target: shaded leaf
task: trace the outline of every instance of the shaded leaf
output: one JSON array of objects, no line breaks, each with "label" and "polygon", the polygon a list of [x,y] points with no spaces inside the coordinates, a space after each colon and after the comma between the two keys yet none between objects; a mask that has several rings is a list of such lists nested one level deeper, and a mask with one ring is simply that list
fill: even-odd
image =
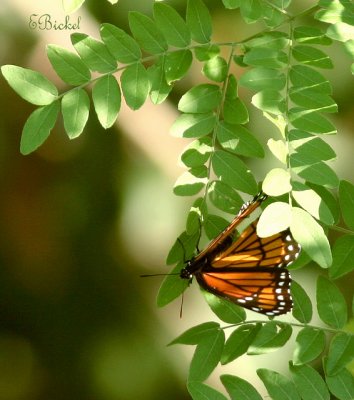
[{"label": "shaded leaf", "polygon": [[349,228],[354,230],[354,215],[353,211],[354,207],[354,185],[348,181],[342,180],[339,186],[339,202],[343,218],[345,223]]},{"label": "shaded leaf", "polygon": [[155,3],[153,8],[154,12],[154,18],[156,22],[157,26],[163,34],[166,39],[167,43],[173,46],[182,48],[186,47],[190,44],[191,38],[190,32],[185,22],[175,9],[168,5],[163,3]]},{"label": "shaded leaf", "polygon": [[165,62],[164,66],[165,76],[167,83],[170,84],[184,77],[188,71],[191,65],[192,61],[192,54],[190,50],[181,50],[169,53],[165,56]]},{"label": "shaded leaf", "polygon": [[92,93],[92,97],[94,105],[95,110],[97,114],[99,120],[103,128],[107,129],[113,125],[117,117],[121,104],[121,95],[119,86],[115,78],[111,75],[106,75],[97,80],[93,88]]},{"label": "shaded leaf", "polygon": [[257,190],[257,184],[253,176],[250,171],[247,167],[239,158],[224,151],[219,150],[214,153],[212,159],[212,163],[215,174],[220,178],[220,180],[230,185],[230,186],[249,194],[254,194]]},{"label": "shaded leaf", "polygon": [[269,89],[276,90],[280,90],[284,88],[286,80],[284,73],[274,69],[261,67],[251,68],[248,72],[247,70],[239,79],[239,84],[250,89],[257,91]]},{"label": "shaded leaf", "polygon": [[310,299],[307,293],[296,281],[292,281],[291,288],[291,293],[293,298],[294,306],[292,312],[293,316],[300,322],[305,324],[311,322],[313,312],[312,308],[312,304]]},{"label": "shaded leaf", "polygon": [[212,23],[210,14],[208,9],[205,5],[202,0],[188,0],[187,4],[186,17],[187,26],[188,26],[191,32],[192,39],[197,42],[203,44],[209,42],[211,37],[212,31]]},{"label": "shaded leaf", "polygon": [[87,83],[91,79],[91,74],[88,68],[79,56],[59,46],[53,45],[47,45],[47,55],[54,69],[60,78],[65,82],[71,85],[79,85]]},{"label": "shaded leaf", "polygon": [[134,11],[130,11],[129,16],[129,25],[134,37],[144,50],[152,54],[158,54],[162,53],[167,50],[168,47],[165,39],[153,20],[145,15]]},{"label": "shaded leaf", "polygon": [[328,55],[323,52],[323,51],[311,46],[303,45],[297,45],[292,48],[292,54],[295,59],[300,62],[304,64],[314,66],[320,68],[329,69],[333,68],[333,64],[331,60]]},{"label": "shaded leaf", "polygon": [[210,185],[209,192],[209,196],[212,203],[218,208],[223,211],[233,214],[237,213],[244,202],[240,195],[230,186],[220,181],[215,181]]},{"label": "shaded leaf", "polygon": [[290,369],[294,383],[303,400],[330,400],[330,395],[326,385],[321,376],[315,369],[307,365],[303,365],[299,366],[290,365]]},{"label": "shaded leaf", "polygon": [[254,355],[265,354],[276,350],[285,345],[285,344],[289,339],[292,333],[292,327],[287,324],[283,324],[275,321],[271,321],[264,324],[257,334],[249,348],[246,354]]},{"label": "shaded leaf", "polygon": [[27,155],[35,150],[41,145],[42,145],[49,135],[51,130],[54,126],[60,109],[59,101],[54,101],[54,102],[46,106],[41,107],[32,112],[25,124],[22,133],[20,145],[20,150],[23,155]]},{"label": "shaded leaf", "polygon": [[89,115],[90,101],[88,96],[85,90],[81,89],[75,89],[65,94],[62,99],[62,113],[64,121],[64,126],[69,138],[73,139],[79,136],[83,131],[86,125]]},{"label": "shaded leaf", "polygon": [[80,33],[73,33],[71,36],[71,41],[76,50],[81,58],[91,71],[96,71],[101,73],[105,73],[110,72],[115,70],[117,66],[116,61],[107,48],[103,43],[93,38],[88,35]]},{"label": "shaded leaf", "polygon": [[218,316],[218,318],[227,323],[236,324],[245,321],[246,317],[246,313],[243,308],[229,301],[206,291],[203,291],[203,294],[213,312]]},{"label": "shaded leaf", "polygon": [[211,333],[220,329],[220,325],[215,322],[207,322],[193,327],[184,332],[171,342],[168,345],[179,344],[195,345],[199,343],[206,337],[210,336]]},{"label": "shaded leaf", "polygon": [[219,87],[215,85],[209,84],[202,84],[195,86],[186,92],[181,98],[178,104],[178,109],[183,112],[196,114],[205,113],[212,111],[218,106],[221,99],[221,92]]},{"label": "shaded leaf", "polygon": [[180,278],[179,273],[183,267],[183,263],[178,263],[163,280],[160,287],[157,295],[156,302],[158,307],[164,307],[182,294],[186,290],[189,285],[189,280]]},{"label": "shaded leaf", "polygon": [[317,305],[317,309],[320,317],[323,322],[330,326],[334,328],[340,329],[344,326],[347,321],[347,307],[345,299],[343,295],[335,284],[323,276],[319,276],[317,283],[316,295]]},{"label": "shaded leaf", "polygon": [[322,227],[314,220],[312,216],[305,211],[297,207],[293,207],[292,212],[292,220],[290,228],[295,240],[299,243],[308,255],[323,268],[327,268],[331,265],[332,261],[330,246]]},{"label": "shaded leaf", "polygon": [[338,238],[335,243],[332,251],[333,253],[333,262],[329,270],[329,275],[331,279],[336,279],[354,270],[354,262],[353,264],[354,256],[354,235],[345,235]]},{"label": "shaded leaf", "polygon": [[273,400],[301,400],[299,395],[294,384],[290,379],[279,373],[268,369],[258,369],[257,374],[264,384],[269,394]]},{"label": "shaded leaf", "polygon": [[131,109],[136,110],[140,108],[144,103],[149,93],[150,89],[150,83],[148,74],[144,66],[139,62],[127,67],[123,72],[121,76],[121,85],[124,98],[127,104]]},{"label": "shaded leaf", "polygon": [[218,364],[220,360],[224,345],[225,337],[224,331],[221,329],[213,330],[199,342],[194,353],[190,366],[188,380],[191,381],[204,381],[208,377]]},{"label": "shaded leaf", "polygon": [[221,375],[220,377],[221,381],[230,395],[231,399],[254,400],[262,400],[262,398],[255,388],[251,384],[245,380],[236,376],[230,375]]},{"label": "shaded leaf", "polygon": [[211,399],[216,400],[227,400],[225,396],[224,395],[213,388],[203,383],[196,381],[190,381],[187,383],[187,387],[188,391],[192,397],[193,400],[207,400]]},{"label": "shaded leaf", "polygon": [[216,116],[212,113],[205,113],[201,114],[182,114],[176,119],[171,128],[171,135],[176,137],[195,138],[201,137],[206,135],[210,133],[214,128],[216,121]]},{"label": "shaded leaf", "polygon": [[293,361],[295,365],[301,365],[306,364],[314,360],[321,355],[325,348],[326,340],[325,334],[323,330],[310,327],[305,327],[301,330],[300,330],[296,338],[295,347],[293,357]]},{"label": "shaded leaf", "polygon": [[5,65],[1,67],[1,72],[8,83],[15,92],[24,99],[29,102],[36,105],[48,105],[57,99],[58,93],[55,85],[44,76],[41,73],[13,65]]},{"label": "shaded leaf", "polygon": [[325,371],[327,376],[333,376],[337,374],[343,370],[347,364],[351,362],[354,358],[354,335],[352,334],[342,332],[336,334],[332,339],[329,348],[328,352],[328,356],[325,363]]},{"label": "shaded leaf", "polygon": [[119,28],[114,25],[107,23],[102,23],[100,30],[100,34],[103,41],[107,47],[109,51],[115,59],[123,63],[131,63],[137,61],[141,58],[141,51],[139,46],[135,40],[128,34],[123,30]]},{"label": "shaded leaf", "polygon": [[354,378],[352,374],[346,369],[342,369],[339,373],[333,376],[326,376],[326,381],[329,389],[333,395],[340,400],[352,400],[354,397]]}]

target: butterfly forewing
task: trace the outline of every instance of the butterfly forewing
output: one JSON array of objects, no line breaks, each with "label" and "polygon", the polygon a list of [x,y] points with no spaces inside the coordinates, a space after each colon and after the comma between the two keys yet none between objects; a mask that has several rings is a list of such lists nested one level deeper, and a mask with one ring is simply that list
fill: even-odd
[{"label": "butterfly forewing", "polygon": [[[261,238],[255,233],[258,220],[249,225],[237,239],[226,247],[218,244],[223,243],[233,234],[236,226],[241,222],[236,217],[226,229],[203,251],[182,270],[181,277],[186,278],[195,275],[199,284],[206,290],[246,308],[267,315],[281,315],[291,310],[292,302],[290,291],[291,279],[290,274],[286,267],[299,256],[300,247],[293,238],[289,230],[281,232],[267,238]],[[243,219],[256,209],[264,199],[264,196],[258,195],[253,201],[242,207],[238,216]]]}]

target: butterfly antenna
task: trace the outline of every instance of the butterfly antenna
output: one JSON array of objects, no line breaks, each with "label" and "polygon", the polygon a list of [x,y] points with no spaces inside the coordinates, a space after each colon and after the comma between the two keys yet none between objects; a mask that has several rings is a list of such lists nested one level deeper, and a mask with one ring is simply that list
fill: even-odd
[{"label": "butterfly antenna", "polygon": [[180,319],[182,319],[183,308],[184,298],[184,292],[182,292],[181,299],[180,314]]},{"label": "butterfly antenna", "polygon": [[139,276],[143,278],[148,277],[165,276],[178,275],[180,275],[180,273],[158,273],[156,274],[142,274]]}]

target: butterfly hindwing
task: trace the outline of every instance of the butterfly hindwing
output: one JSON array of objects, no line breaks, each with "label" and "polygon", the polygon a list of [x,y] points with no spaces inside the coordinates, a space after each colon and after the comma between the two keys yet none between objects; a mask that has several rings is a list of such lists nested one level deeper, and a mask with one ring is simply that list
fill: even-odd
[{"label": "butterfly hindwing", "polygon": [[286,268],[299,255],[300,247],[293,238],[289,229],[266,238],[260,238],[257,234],[256,229],[258,220],[249,225],[235,241],[230,241],[230,237],[239,223],[238,216],[242,219],[249,215],[264,200],[265,196],[258,195],[253,201],[242,207],[239,213],[227,228],[203,251],[190,261],[181,273],[182,278],[190,278],[195,275],[200,286],[212,293],[229,300],[245,308],[271,316],[284,314],[292,309],[292,301],[290,291],[291,280],[290,273]]}]

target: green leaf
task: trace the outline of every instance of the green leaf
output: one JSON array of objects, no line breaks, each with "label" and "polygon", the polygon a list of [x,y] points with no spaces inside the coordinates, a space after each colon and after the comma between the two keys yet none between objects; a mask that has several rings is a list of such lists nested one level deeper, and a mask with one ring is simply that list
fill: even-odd
[{"label": "green leaf", "polygon": [[275,90],[267,89],[259,92],[252,97],[252,104],[259,109],[263,111],[271,113],[277,115],[285,113],[286,106],[285,99],[281,93]]},{"label": "green leaf", "polygon": [[257,226],[257,233],[259,237],[268,237],[273,235],[286,229],[290,226],[292,216],[290,204],[282,202],[275,202],[270,204],[265,208],[260,217]]},{"label": "green leaf", "polygon": [[350,229],[354,230],[354,216],[353,212],[354,206],[354,185],[347,181],[341,180],[339,187],[339,202],[343,218],[345,223]]},{"label": "green leaf", "polygon": [[150,83],[148,74],[146,70],[142,64],[139,62],[134,64],[127,67],[123,72],[121,76],[121,84],[123,95],[127,104],[131,109],[136,110],[140,108],[144,103],[149,93],[150,87]]},{"label": "green leaf", "polygon": [[204,339],[220,329],[220,325],[215,322],[207,322],[193,327],[184,332],[171,342],[170,341],[169,345],[178,344],[195,345],[199,343]]},{"label": "green leaf", "polygon": [[218,317],[218,318],[224,322],[232,324],[236,324],[242,322],[246,320],[246,313],[244,309],[229,301],[206,291],[203,291],[203,294],[208,304],[212,310]]},{"label": "green leaf", "polygon": [[150,92],[151,101],[155,104],[159,104],[163,102],[167,97],[172,90],[173,86],[168,84],[166,81],[164,69],[164,65],[162,64],[156,65],[158,64],[154,64],[148,68],[148,74],[150,82],[151,87]]},{"label": "green leaf", "polygon": [[175,9],[170,6],[166,4],[160,3],[154,3],[154,18],[156,22],[157,26],[163,34],[166,40],[169,45],[181,48],[185,48],[190,44],[191,38],[190,32],[185,22]]},{"label": "green leaf", "polygon": [[330,210],[326,204],[323,200],[314,190],[303,184],[299,182],[293,182],[293,188],[292,195],[299,205],[317,219],[323,222],[327,225],[331,225],[334,223],[334,219]]},{"label": "green leaf", "polygon": [[86,0],[63,0],[63,7],[66,14],[71,14],[78,10],[84,2]]},{"label": "green leaf", "polygon": [[325,334],[323,330],[310,327],[305,327],[301,330],[300,330],[296,338],[295,347],[293,357],[293,361],[295,365],[301,365],[306,364],[314,360],[321,355],[325,348],[326,343],[326,339]]},{"label": "green leaf", "polygon": [[194,141],[188,145],[181,156],[182,162],[188,167],[196,167],[204,164],[209,158],[213,150],[211,137],[205,136]]},{"label": "green leaf", "polygon": [[151,54],[158,54],[162,53],[166,51],[168,47],[165,39],[153,20],[145,15],[134,11],[129,11],[129,25],[134,37],[144,50]]},{"label": "green leaf", "polygon": [[299,108],[292,108],[289,113],[289,117],[291,122],[294,127],[306,132],[310,132],[322,134],[335,134],[337,131],[336,127],[327,119],[321,115],[318,111],[310,111],[305,109]]},{"label": "green leaf", "polygon": [[313,164],[322,161],[330,160],[336,157],[336,153],[334,151],[331,146],[330,146],[324,141],[321,138],[317,137],[309,140],[298,146],[294,146],[296,151],[295,155],[294,153],[295,158],[298,157],[303,160],[304,160],[303,164]]},{"label": "green leaf", "polygon": [[189,285],[189,280],[180,278],[179,273],[183,267],[183,263],[178,263],[166,276],[162,282],[157,295],[156,302],[158,307],[164,307],[182,294],[186,290]]},{"label": "green leaf", "polygon": [[330,95],[332,93],[332,89],[330,84],[328,80],[320,73],[316,70],[310,67],[303,65],[293,65],[290,70],[290,79],[292,84],[296,87],[302,88],[307,87],[324,94]]},{"label": "green leaf", "polygon": [[299,366],[290,365],[290,369],[292,376],[293,380],[300,395],[303,400],[330,400],[330,394],[325,383],[322,378],[320,374],[313,368],[307,365],[303,365]]},{"label": "green leaf", "polygon": [[262,8],[260,0],[244,0],[239,3],[241,4],[240,5],[241,15],[245,22],[249,24],[255,22],[261,18],[262,14]]},{"label": "green leaf", "polygon": [[212,25],[211,16],[208,9],[205,5],[202,0],[188,0],[187,5],[186,16],[186,20],[189,30],[190,28],[192,39],[195,41],[202,44],[210,42],[212,31]]},{"label": "green leaf", "polygon": [[225,8],[230,9],[235,9],[240,7],[241,0],[222,0],[223,4],[224,4]]},{"label": "green leaf", "polygon": [[22,133],[20,146],[20,150],[23,155],[27,155],[35,150],[41,145],[42,145],[49,135],[51,130],[54,126],[60,109],[59,101],[54,101],[54,102],[46,106],[41,107],[37,109],[30,115],[25,124]]},{"label": "green leaf", "polygon": [[281,347],[283,347],[290,337],[292,333],[292,327],[288,324],[284,324],[274,321],[269,322],[265,323],[257,334],[246,354],[252,355],[256,355],[265,354],[275,351]]},{"label": "green leaf", "polygon": [[10,86],[17,94],[30,103],[37,105],[48,105],[57,99],[58,93],[57,89],[54,84],[45,77],[41,73],[13,65],[5,65],[1,67],[2,74]]},{"label": "green leaf", "polygon": [[290,181],[291,177],[289,171],[282,168],[274,168],[268,172],[263,182],[262,186],[262,190],[267,194],[271,196],[279,196],[286,193],[290,192],[292,188]]},{"label": "green leaf", "polygon": [[293,171],[297,173],[301,177],[308,181],[316,184],[325,186],[329,188],[336,188],[339,184],[339,180],[337,176],[333,170],[326,164],[321,162],[309,165],[303,163],[307,160],[303,160],[299,157],[291,156],[290,158]]},{"label": "green leaf", "polygon": [[202,72],[209,79],[216,82],[223,82],[226,78],[228,70],[227,62],[226,61],[223,57],[217,56],[205,62]]},{"label": "green leaf", "polygon": [[200,236],[201,225],[201,221],[204,217],[204,216],[207,212],[207,210],[203,197],[198,197],[194,202],[188,214],[186,224],[186,231],[188,235],[192,235],[198,233]]},{"label": "green leaf", "polygon": [[323,52],[323,51],[311,46],[303,45],[297,45],[292,48],[292,54],[295,59],[303,64],[314,66],[320,68],[329,69],[333,68],[333,64],[331,60],[328,55]]},{"label": "green leaf", "polygon": [[345,0],[340,1],[338,0],[334,0],[329,3],[324,5],[325,9],[320,10],[316,13],[315,18],[321,21],[333,24],[341,21],[349,23],[354,26],[354,18],[352,8],[352,2]]},{"label": "green leaf", "polygon": [[221,359],[221,364],[226,364],[234,360],[244,354],[248,349],[254,339],[261,328],[261,324],[243,324],[234,330],[226,341]]},{"label": "green leaf", "polygon": [[295,104],[310,110],[316,110],[322,112],[334,113],[338,111],[338,106],[330,96],[318,91],[317,89],[308,88],[304,88],[292,87],[290,91],[289,97]]},{"label": "green leaf", "polygon": [[116,61],[103,43],[85,34],[79,33],[73,33],[71,36],[71,41],[73,45],[83,61],[88,67],[92,71],[96,71],[101,73],[105,73],[114,71],[117,66]]},{"label": "green leaf", "polygon": [[245,43],[246,48],[253,48],[257,47],[264,48],[264,47],[276,50],[280,50],[289,44],[289,37],[287,33],[276,31],[271,32],[265,32],[254,38],[250,40]]},{"label": "green leaf", "polygon": [[178,104],[178,109],[183,112],[197,114],[202,113],[206,113],[214,110],[218,106],[221,99],[221,92],[219,87],[215,85],[209,84],[201,84],[196,86],[195,86],[185,93],[181,98]]},{"label": "green leaf", "polygon": [[249,120],[249,116],[248,111],[244,103],[238,98],[234,98],[226,97],[224,101],[223,108],[223,114],[225,122],[232,124],[246,124]]},{"label": "green leaf", "polygon": [[225,339],[225,335],[223,329],[219,329],[214,331],[210,331],[209,334],[200,341],[197,346],[190,365],[188,380],[191,381],[203,381],[208,377],[218,364],[220,360],[224,345]]},{"label": "green leaf", "polygon": [[231,214],[236,214],[244,203],[241,197],[233,188],[226,184],[220,181],[215,181],[210,185],[209,192],[209,196],[212,203],[219,209],[223,211],[227,212]]},{"label": "green leaf", "polygon": [[329,280],[323,276],[319,276],[317,283],[316,297],[317,303],[317,309],[320,317],[323,322],[332,327],[339,329],[343,328],[347,321],[347,307],[345,299],[343,295],[334,283]]},{"label": "green leaf", "polygon": [[137,61],[141,58],[141,52],[140,48],[135,40],[123,30],[111,24],[107,23],[102,23],[100,30],[100,34],[103,41],[114,58],[120,62],[128,64]]},{"label": "green leaf", "polygon": [[97,80],[93,88],[92,93],[93,104],[99,120],[103,128],[107,129],[113,125],[116,119],[120,109],[121,103],[121,95],[119,86],[115,78],[111,75],[106,75]]},{"label": "green leaf", "polygon": [[264,384],[269,394],[273,400],[301,400],[299,395],[294,384],[290,379],[279,373],[268,369],[258,369],[257,374]]},{"label": "green leaf", "polygon": [[194,49],[195,55],[198,60],[202,62],[209,60],[215,57],[220,53],[220,49],[217,45],[208,43],[208,44],[199,47],[199,46]]},{"label": "green leaf", "polygon": [[267,145],[269,149],[275,157],[285,165],[287,164],[287,162],[289,151],[287,144],[284,140],[280,139],[281,140],[275,140],[271,138],[267,140]]},{"label": "green leaf", "polygon": [[250,51],[245,54],[243,61],[247,64],[253,66],[259,67],[272,68],[276,69],[283,68],[288,64],[288,58],[285,52],[272,49],[264,48],[260,48],[256,47],[251,49]]},{"label": "green leaf", "polygon": [[182,114],[176,119],[171,128],[171,135],[176,137],[195,138],[201,137],[206,135],[210,133],[214,128],[216,121],[216,116],[211,113],[205,113],[201,114]]},{"label": "green leaf", "polygon": [[227,400],[225,396],[221,393],[209,386],[203,383],[196,381],[188,381],[187,386],[188,391],[192,397],[193,400],[210,400],[208,399],[217,400]]},{"label": "green leaf", "polygon": [[165,77],[168,84],[170,84],[184,77],[187,73],[192,63],[193,56],[190,50],[180,50],[167,54],[165,57],[165,63],[164,67],[165,73]]},{"label": "green leaf", "polygon": [[326,36],[334,40],[347,43],[354,38],[354,26],[352,26],[348,24],[340,22],[337,23],[332,25],[328,27],[326,34]]},{"label": "green leaf", "polygon": [[83,61],[75,54],[59,46],[53,45],[47,45],[47,55],[54,69],[58,75],[62,80],[70,85],[79,85],[87,83],[91,79],[91,74],[89,70]]},{"label": "green leaf", "polygon": [[338,238],[335,243],[333,249],[333,261],[332,265],[329,270],[329,275],[331,279],[337,279],[342,276],[350,272],[354,269],[353,259],[354,259],[354,235],[345,235]]},{"label": "green leaf", "polygon": [[307,293],[296,281],[292,281],[291,288],[291,293],[293,298],[294,306],[292,312],[293,316],[300,322],[305,324],[310,322],[312,318],[313,311],[312,310],[312,304],[310,299]]},{"label": "green leaf", "polygon": [[212,158],[212,163],[215,174],[220,178],[220,180],[228,184],[232,187],[239,190],[243,191],[244,193],[253,194],[257,191],[257,184],[253,176],[250,171],[247,167],[240,159],[233,155],[221,150],[217,150],[214,154]]},{"label": "green leaf", "polygon": [[279,90],[283,89],[286,81],[284,73],[270,68],[257,67],[245,72],[240,78],[239,83],[240,85],[256,91],[267,90],[265,89]]},{"label": "green leaf", "polygon": [[[306,182],[307,186],[314,190],[315,192],[319,194],[321,198],[325,203],[330,211],[334,219],[334,223],[338,223],[340,215],[339,206],[337,198],[327,189],[325,187],[313,184],[309,182]],[[322,219],[322,215],[321,213],[321,217]]]},{"label": "green leaf", "polygon": [[220,378],[221,381],[230,395],[231,399],[254,400],[262,400],[262,398],[255,388],[251,384],[245,380],[236,376],[230,375],[221,375]]},{"label": "green leaf", "polygon": [[329,45],[332,44],[332,40],[326,36],[324,32],[320,29],[316,27],[310,26],[299,26],[294,29],[294,38],[297,42],[301,43],[310,44]]},{"label": "green leaf", "polygon": [[199,232],[189,236],[186,232],[183,232],[176,240],[169,252],[166,260],[166,264],[169,265],[174,264],[181,261],[188,260],[192,258],[200,238]]},{"label": "green leaf", "polygon": [[332,261],[330,246],[322,227],[317,223],[309,213],[297,207],[293,207],[292,212],[292,220],[290,228],[295,240],[299,243],[308,255],[323,268],[327,268],[331,265]]},{"label": "green leaf", "polygon": [[325,363],[325,371],[327,376],[333,376],[341,372],[345,367],[348,364],[354,359],[354,335],[348,333],[340,332],[335,335],[332,339],[329,348],[328,352],[328,356]]},{"label": "green leaf", "polygon": [[192,196],[200,192],[207,182],[207,178],[200,178],[196,176],[189,172],[184,172],[177,180],[174,186],[173,191],[176,195],[181,196]]},{"label": "green leaf", "polygon": [[326,376],[326,380],[328,387],[331,392],[337,399],[342,400],[352,400],[354,397],[354,378],[352,374],[346,369],[342,369],[339,373],[333,376]]},{"label": "green leaf", "polygon": [[218,141],[224,149],[247,157],[264,157],[264,151],[262,146],[252,133],[246,128],[240,125],[230,124],[223,121],[218,123],[216,132]]},{"label": "green leaf", "polygon": [[68,136],[71,140],[77,137],[83,132],[89,116],[90,102],[89,98],[85,90],[81,89],[75,89],[65,94],[62,99],[62,113],[64,121],[64,126]]},{"label": "green leaf", "polygon": [[207,236],[210,240],[214,238],[226,228],[229,224],[227,220],[222,217],[217,215],[209,214],[205,222],[204,226],[205,232]]}]

